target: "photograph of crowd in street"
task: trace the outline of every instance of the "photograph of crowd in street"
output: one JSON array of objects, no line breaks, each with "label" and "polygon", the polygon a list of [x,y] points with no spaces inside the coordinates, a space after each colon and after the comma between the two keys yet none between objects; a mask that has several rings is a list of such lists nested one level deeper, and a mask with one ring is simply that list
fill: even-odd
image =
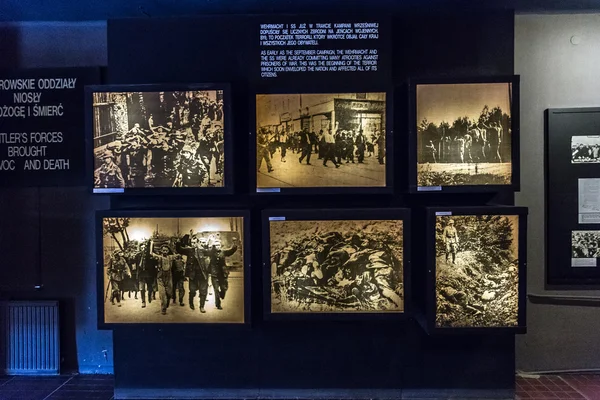
[{"label": "photograph of crowd in street", "polygon": [[519,276],[518,241],[518,215],[456,215],[456,216],[436,216],[436,326],[440,328],[465,327],[506,327],[517,326],[519,298],[518,288]]},{"label": "photograph of crowd in street", "polygon": [[145,92],[93,92],[94,188],[102,189],[111,188],[220,187],[224,186],[224,115],[222,90],[205,90],[199,91]]},{"label": "photograph of crowd in street", "polygon": [[580,230],[578,231],[572,231],[572,258],[577,259],[577,258],[586,259],[594,259],[594,267],[596,264],[596,258],[600,258],[600,231],[596,230]]},{"label": "photograph of crowd in street", "polygon": [[573,164],[584,163],[600,163],[600,136],[571,136],[571,147],[572,157],[571,161]]},{"label": "photograph of crowd in street", "polygon": [[257,188],[312,187],[386,187],[386,93],[332,93],[328,94],[256,94],[256,152]]},{"label": "photograph of crowd in street", "polygon": [[512,130],[511,123],[512,83],[477,83],[475,84],[420,84],[416,86],[417,100],[417,183],[418,187],[473,185],[510,185],[512,178]]},{"label": "photograph of crowd in street", "polygon": [[243,217],[195,218],[108,218],[103,218],[104,296],[104,323],[244,323],[244,284]]},{"label": "photograph of crowd in street", "polygon": [[365,313],[404,312],[403,250],[403,220],[326,220],[288,221],[270,221],[271,299],[271,313]]}]

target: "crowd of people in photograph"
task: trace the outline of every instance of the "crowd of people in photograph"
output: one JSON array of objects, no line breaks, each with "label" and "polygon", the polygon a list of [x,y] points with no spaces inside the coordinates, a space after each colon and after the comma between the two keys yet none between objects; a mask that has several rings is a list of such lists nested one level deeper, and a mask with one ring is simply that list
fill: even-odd
[{"label": "crowd of people in photograph", "polygon": [[593,144],[575,143],[573,140],[571,146],[572,152],[572,163],[600,163],[600,137],[597,143]]},{"label": "crowd of people in photograph", "polygon": [[572,258],[596,258],[600,257],[600,231],[577,231],[572,233]]},{"label": "crowd of people in photograph", "polygon": [[201,313],[206,313],[205,306],[209,296],[209,285],[211,286],[216,308],[222,310],[222,303],[228,289],[228,280],[230,269],[226,262],[226,258],[232,256],[238,249],[237,239],[233,237],[233,246],[223,249],[221,240],[190,232],[179,239],[175,237],[157,237],[141,242],[129,241],[123,249],[116,249],[105,262],[108,281],[105,297],[106,302],[110,293],[110,303],[121,308],[121,302],[131,298],[131,292],[135,293],[133,300],[140,301],[141,308],[146,308],[147,304],[157,299],[155,295],[158,291],[162,315],[166,314],[170,303],[184,306],[185,294],[184,282],[188,282],[188,292],[187,305],[195,311],[195,296],[199,295],[199,309]]},{"label": "crowd of people in photograph", "polygon": [[[176,98],[171,107],[156,112],[145,119],[141,115],[128,131],[118,133],[116,139],[100,150],[96,160],[95,181],[95,188],[189,187],[221,186],[223,182],[224,150],[223,103],[197,94],[191,99],[183,92],[170,92]],[[166,122],[166,126],[159,125],[154,121],[157,117]]]},{"label": "crowd of people in photograph", "polygon": [[466,163],[503,162],[500,150],[502,139],[502,126],[497,122],[492,122],[488,125],[483,123],[478,124],[472,123],[464,133],[457,133],[452,136],[443,134],[439,139],[431,139],[426,142],[424,152],[425,156],[422,162],[437,163]]},{"label": "crowd of people in photograph", "polygon": [[322,160],[322,166],[328,167],[330,161],[336,169],[345,163],[364,164],[366,157],[377,157],[378,164],[385,164],[385,132],[376,129],[370,134],[365,133],[362,129],[339,129],[339,122],[334,129],[322,129],[317,132],[306,128],[295,132],[291,131],[287,132],[275,130],[267,127],[260,127],[257,133],[257,171],[260,171],[264,159],[268,173],[274,170],[272,162],[278,150],[281,164],[287,162],[288,152],[298,157],[298,162],[312,165],[311,160],[316,155],[318,160]]}]

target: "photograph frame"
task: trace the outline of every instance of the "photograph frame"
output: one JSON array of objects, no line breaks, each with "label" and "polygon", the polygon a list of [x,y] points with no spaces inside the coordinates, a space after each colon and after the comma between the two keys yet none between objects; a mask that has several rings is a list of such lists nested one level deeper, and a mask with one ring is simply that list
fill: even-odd
[{"label": "photograph frame", "polygon": [[[527,298],[527,223],[528,209],[524,207],[510,206],[478,206],[474,207],[454,206],[447,207],[429,207],[425,209],[426,215],[426,239],[425,243],[427,275],[425,293],[426,297],[424,315],[420,320],[429,335],[481,334],[525,334],[527,330],[526,310]],[[436,234],[435,230],[437,213],[452,213],[447,215],[457,216],[484,215],[515,215],[519,217],[518,236],[518,299],[517,326],[507,327],[436,327],[437,306],[436,275]]]},{"label": "photograph frame", "polygon": [[[600,107],[562,107],[558,108],[547,108],[544,112],[544,220],[545,227],[544,234],[544,251],[545,261],[544,276],[545,290],[597,290],[600,286],[600,278],[588,275],[581,268],[574,271],[572,267],[570,277],[561,272],[561,265],[557,265],[550,243],[557,241],[557,232],[562,229],[555,226],[560,224],[560,220],[554,221],[551,211],[552,195],[560,194],[562,198],[578,197],[578,193],[571,194],[553,192],[550,182],[551,178],[551,160],[550,156],[556,149],[554,143],[557,139],[554,130],[560,116],[566,114],[597,114],[600,121]],[[599,163],[573,163],[571,159],[569,165],[572,170],[577,172],[576,180],[595,177],[596,175],[587,173],[583,170],[590,168],[597,171],[600,167]],[[600,230],[600,224],[585,224],[576,229],[569,229],[569,238],[574,230]],[[577,135],[570,135],[569,143],[571,143],[572,137]]]},{"label": "photograph frame", "polygon": [[[477,193],[514,192],[520,191],[520,75],[498,75],[496,76],[442,77],[420,78],[416,77],[408,80],[408,102],[409,108],[408,113],[408,157],[409,163],[408,190],[410,194],[423,193]],[[417,117],[417,86],[422,85],[441,84],[484,84],[487,83],[512,83],[511,126],[511,183],[506,185],[456,185],[423,187],[418,186],[418,135],[417,128],[418,124]]]},{"label": "photograph frame", "polygon": [[[275,195],[302,195],[325,194],[331,195],[342,194],[394,194],[394,188],[394,114],[394,90],[386,85],[370,85],[364,86],[357,84],[351,90],[346,88],[342,90],[336,87],[328,88],[319,87],[314,90],[308,87],[304,94],[296,88],[285,87],[269,88],[262,86],[256,87],[250,92],[249,125],[249,157],[250,167],[249,172],[250,194],[258,196]],[[257,160],[256,103],[256,95],[283,95],[306,94],[355,93],[386,93],[386,136],[385,186],[363,187],[350,186],[346,187],[292,187],[270,188],[258,188],[256,165]]]},{"label": "photograph frame", "polygon": [[[187,195],[214,195],[233,194],[235,189],[234,177],[235,177],[234,169],[233,131],[232,104],[233,100],[230,83],[206,83],[172,84],[163,83],[159,84],[125,84],[91,85],[85,86],[85,140],[86,162],[86,184],[93,195],[142,196]],[[93,120],[94,116],[93,105],[93,94],[111,92],[150,92],[195,91],[198,90],[223,90],[224,153],[223,178],[224,184],[220,187],[189,187],[185,188],[179,187],[137,188],[119,188],[100,190],[94,187],[94,153]]]},{"label": "photograph frame", "polygon": [[[251,301],[252,297],[251,276],[250,212],[246,210],[232,209],[230,210],[175,210],[171,211],[157,210],[106,210],[96,211],[95,217],[96,283],[97,326],[99,330],[109,330],[135,327],[139,328],[158,329],[185,328],[183,329],[198,328],[205,329],[209,327],[232,329],[248,328],[252,326],[251,313],[252,306]],[[244,272],[243,282],[244,288],[244,321],[240,323],[226,323],[222,322],[206,323],[175,322],[163,323],[109,323],[105,322],[104,285],[104,273],[103,218],[119,218],[119,217],[142,218],[207,218],[230,217],[242,217],[243,221],[244,243],[243,242],[244,258],[243,264]]]},{"label": "photograph frame", "polygon": [[[378,321],[389,322],[406,320],[411,317],[413,313],[411,275],[411,210],[406,208],[372,209],[321,209],[315,210],[293,209],[268,209],[262,211],[262,255],[263,263],[262,267],[263,297],[263,320],[268,321]],[[384,220],[399,219],[403,221],[403,259],[404,307],[403,312],[361,312],[343,313],[339,312],[291,313],[272,313],[271,308],[271,281],[270,246],[270,217],[283,217],[294,221],[311,220]]]}]

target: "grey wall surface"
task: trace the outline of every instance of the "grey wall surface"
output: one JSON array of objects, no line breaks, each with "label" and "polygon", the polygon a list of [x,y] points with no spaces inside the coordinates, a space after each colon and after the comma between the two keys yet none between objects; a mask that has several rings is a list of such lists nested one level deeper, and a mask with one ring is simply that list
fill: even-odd
[{"label": "grey wall surface", "polygon": [[[548,108],[600,106],[600,14],[560,15],[517,15],[515,23],[515,73],[521,75],[521,192],[516,197],[517,205],[530,206],[528,257],[528,293],[533,294],[546,294],[600,296],[599,291],[544,291],[545,274],[544,223],[544,110]],[[528,303],[528,334],[517,339],[517,368],[524,371],[538,371],[600,368],[600,309],[591,307],[543,305]],[[578,45],[571,44],[573,35],[581,39]]]},{"label": "grey wall surface", "polygon": [[[0,298],[17,299],[53,299],[60,300],[62,372],[77,371],[83,373],[113,373],[112,348],[112,331],[97,331],[94,226],[94,213],[96,209],[108,208],[108,199],[92,197],[86,188],[82,187],[67,188],[4,188],[0,189],[0,255],[0,277],[5,276],[4,282],[0,281]],[[106,31],[106,22],[62,23],[45,22],[41,23],[10,23],[0,24],[0,68],[37,68],[107,66]],[[43,283],[42,291],[34,291],[33,283]],[[41,270],[41,280],[37,275]]]}]

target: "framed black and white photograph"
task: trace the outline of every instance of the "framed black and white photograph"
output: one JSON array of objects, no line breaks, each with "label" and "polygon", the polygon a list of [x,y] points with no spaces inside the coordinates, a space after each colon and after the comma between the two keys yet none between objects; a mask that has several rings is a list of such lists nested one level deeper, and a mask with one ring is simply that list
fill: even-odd
[{"label": "framed black and white photograph", "polygon": [[428,295],[430,300],[427,319],[429,331],[475,331],[483,329],[490,330],[523,332],[525,325],[526,273],[526,237],[527,209],[519,207],[455,207],[428,209],[428,221],[427,225],[429,266]]},{"label": "framed black and white photograph", "polygon": [[397,315],[406,312],[408,255],[409,247],[405,232],[410,232],[408,211],[403,209],[365,210],[323,210],[317,211],[283,210],[268,210],[263,212],[265,283],[265,316],[270,319],[287,318],[318,318],[325,319],[341,317],[352,318],[361,315]]},{"label": "framed black and white photograph", "polygon": [[515,190],[519,189],[519,131],[519,77],[508,77],[480,78],[471,80],[457,79],[429,80],[415,80],[410,82],[410,117],[411,167],[410,188],[411,192],[423,192],[440,191],[449,192],[494,191],[507,188]]},{"label": "framed black and white photograph", "polygon": [[231,150],[229,89],[227,85],[198,84],[181,86],[149,85],[97,86],[87,87],[88,115],[88,139],[90,143],[90,167],[94,193],[158,194],[163,193],[225,193],[231,190],[231,158],[229,154]]},{"label": "framed black and white photograph", "polygon": [[571,161],[573,164],[586,163],[600,163],[600,135],[596,136],[571,136],[571,150],[572,156]]},{"label": "framed black and white photograph", "polygon": [[105,211],[97,214],[97,236],[99,325],[103,327],[126,324],[243,324],[247,322],[248,276],[246,265],[249,259],[247,237],[248,216],[243,212],[180,212]]},{"label": "framed black and white photograph", "polygon": [[578,267],[587,267],[598,268],[598,258],[600,258],[600,230],[578,230],[572,232],[571,253],[572,251],[571,263],[571,267],[577,268]]},{"label": "framed black and white photograph", "polygon": [[391,184],[391,147],[390,94],[382,92],[331,93],[297,93],[255,94],[255,124],[254,128],[256,153],[256,192],[290,192],[346,192],[356,189],[363,191],[386,192]]},{"label": "framed black and white photograph", "polygon": [[546,109],[545,114],[545,239],[546,289],[551,290],[596,290],[600,282],[600,268],[597,269],[596,240],[600,227],[600,166],[598,157],[600,149],[600,108],[566,108]]}]

